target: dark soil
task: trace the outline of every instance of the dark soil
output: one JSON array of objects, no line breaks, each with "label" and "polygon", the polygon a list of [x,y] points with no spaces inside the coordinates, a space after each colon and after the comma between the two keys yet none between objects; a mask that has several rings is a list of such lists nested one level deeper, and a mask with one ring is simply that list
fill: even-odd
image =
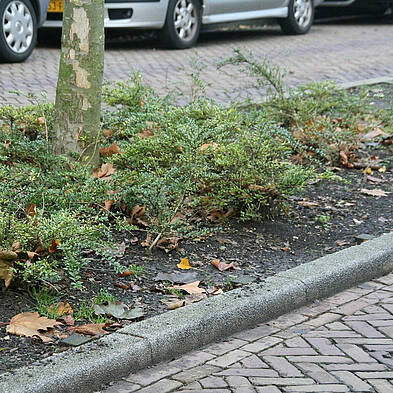
[{"label": "dark soil", "polygon": [[[84,299],[89,301],[105,288],[118,299],[130,306],[137,305],[142,307],[146,318],[168,311],[168,306],[161,301],[174,295],[167,289],[173,284],[168,281],[158,280],[158,273],[182,273],[176,266],[183,257],[187,257],[192,267],[190,281],[201,281],[200,286],[211,292],[218,288],[226,291],[246,285],[251,282],[258,282],[276,273],[315,259],[319,257],[357,244],[362,241],[356,237],[363,234],[377,236],[393,230],[393,145],[382,146],[371,143],[365,145],[360,154],[364,157],[378,156],[381,160],[381,165],[387,168],[386,172],[373,171],[371,176],[360,169],[343,169],[337,173],[343,180],[311,184],[302,195],[290,199],[288,213],[272,221],[241,223],[234,221],[225,224],[221,230],[215,228],[210,235],[197,241],[181,241],[178,249],[168,254],[158,249],[149,255],[139,243],[147,234],[140,232],[115,235],[120,246],[115,259],[123,265],[133,264],[145,267],[141,275],[120,277],[113,271],[113,267],[109,261],[97,259],[92,251],[86,254],[92,259],[83,269],[84,291],[78,291],[65,287],[61,293],[61,300],[69,302],[72,306]],[[34,310],[34,304],[27,294],[20,290],[9,289],[0,295],[0,374],[22,366],[35,363],[55,352],[66,350],[57,339],[51,344],[43,344],[39,339],[25,338],[7,334],[5,328],[10,318],[21,312]],[[372,92],[371,98],[376,105],[383,107],[390,105],[393,89],[393,85],[378,85]],[[210,264],[215,259],[228,263],[234,262],[238,269],[221,272]],[[380,189],[388,192],[386,196],[376,197],[361,193],[362,189]]]}]

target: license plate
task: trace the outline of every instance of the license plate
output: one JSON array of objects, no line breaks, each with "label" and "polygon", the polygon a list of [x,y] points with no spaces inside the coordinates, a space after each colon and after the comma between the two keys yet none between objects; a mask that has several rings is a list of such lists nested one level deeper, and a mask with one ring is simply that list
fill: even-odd
[{"label": "license plate", "polygon": [[63,12],[63,0],[50,0],[50,2],[48,8],[48,12],[56,13],[60,13]]}]

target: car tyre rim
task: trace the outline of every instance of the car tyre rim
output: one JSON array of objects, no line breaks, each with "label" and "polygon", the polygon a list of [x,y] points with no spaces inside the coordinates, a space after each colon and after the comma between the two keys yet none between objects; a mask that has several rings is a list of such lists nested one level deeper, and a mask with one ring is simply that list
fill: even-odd
[{"label": "car tyre rim", "polygon": [[4,12],[2,20],[2,24],[5,41],[10,49],[17,54],[22,54],[30,49],[33,38],[34,26],[33,17],[28,7],[22,1],[14,0],[9,3]]},{"label": "car tyre rim", "polygon": [[312,13],[313,7],[312,0],[294,0],[293,10],[294,14],[294,18],[296,22],[299,27],[306,28],[309,24],[311,21],[312,17]]},{"label": "car tyre rim", "polygon": [[174,8],[174,26],[176,34],[180,40],[185,41],[190,41],[194,38],[198,28],[198,19],[197,11],[192,0],[178,0]]}]

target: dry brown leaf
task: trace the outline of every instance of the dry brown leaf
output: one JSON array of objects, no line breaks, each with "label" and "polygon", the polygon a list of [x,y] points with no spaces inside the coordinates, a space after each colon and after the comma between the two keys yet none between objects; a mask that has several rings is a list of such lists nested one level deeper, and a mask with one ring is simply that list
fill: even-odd
[{"label": "dry brown leaf", "polygon": [[108,326],[107,325],[106,323],[100,323],[98,324],[86,324],[68,328],[67,330],[73,333],[77,333],[86,335],[90,335],[94,336],[99,335],[104,335],[109,333],[110,332],[104,330],[104,327]]},{"label": "dry brown leaf", "polygon": [[220,271],[225,271],[229,269],[233,269],[234,267],[234,265],[232,261],[230,264],[228,264],[217,259],[215,259],[211,261],[211,264],[215,267]]},{"label": "dry brown leaf", "polygon": [[347,155],[344,151],[340,151],[340,158],[342,165],[348,168],[353,168],[353,164],[349,162],[348,156]]},{"label": "dry brown leaf", "polygon": [[38,116],[37,121],[39,125],[44,125],[46,124],[46,120],[45,117],[39,117]]},{"label": "dry brown leaf", "polygon": [[182,258],[179,264],[177,264],[177,266],[179,269],[186,270],[191,269],[191,268],[188,258]]},{"label": "dry brown leaf", "polygon": [[146,237],[145,242],[144,240],[141,244],[142,247],[150,247],[151,243],[151,234],[148,233]]},{"label": "dry brown leaf", "polygon": [[371,140],[381,136],[383,137],[387,137],[390,135],[386,133],[386,132],[379,128],[377,128],[373,130],[364,135],[361,140],[363,141],[367,140]]},{"label": "dry brown leaf", "polygon": [[133,209],[130,218],[126,220],[132,225],[134,225],[139,224],[145,226],[149,226],[148,220],[145,214],[146,209],[146,205],[135,205]]},{"label": "dry brown leaf", "polygon": [[118,145],[114,142],[111,146],[105,148],[101,148],[99,151],[100,155],[104,157],[109,157],[115,154],[123,154]]},{"label": "dry brown leaf", "polygon": [[4,143],[4,147],[8,150],[11,144],[11,141],[10,140],[6,140]]},{"label": "dry brown leaf", "polygon": [[13,276],[13,265],[14,261],[18,258],[18,256],[15,252],[11,251],[0,250],[0,279],[4,280],[5,286],[6,289],[10,284]]},{"label": "dry brown leaf", "polygon": [[95,177],[101,180],[109,180],[111,177],[116,171],[112,164],[108,163],[106,164],[102,164],[101,168],[95,168],[92,174],[92,177]]},{"label": "dry brown leaf", "polygon": [[155,135],[153,131],[148,129],[147,129],[137,134],[140,138],[145,139],[151,137]]},{"label": "dry brown leaf", "polygon": [[375,189],[371,190],[367,189],[361,189],[361,193],[364,194],[377,197],[386,197],[391,192],[387,192],[380,189]]},{"label": "dry brown leaf", "polygon": [[114,130],[110,129],[106,129],[102,131],[104,136],[107,138],[110,138],[115,132]]},{"label": "dry brown leaf", "polygon": [[30,203],[25,210],[26,215],[32,218],[36,216],[37,214],[37,209],[36,204],[32,203]]},{"label": "dry brown leaf", "polygon": [[169,310],[172,310],[185,306],[185,300],[183,299],[170,300],[162,299],[161,302],[167,305]]},{"label": "dry brown leaf", "polygon": [[54,341],[50,338],[40,333],[40,330],[45,331],[58,325],[62,325],[63,324],[55,320],[44,317],[39,316],[38,312],[26,312],[15,315],[11,320],[9,324],[6,328],[7,333],[14,334],[20,336],[33,337],[37,336],[44,342],[49,342]]},{"label": "dry brown leaf", "polygon": [[163,249],[167,253],[174,250],[178,248],[178,243],[181,238],[177,237],[163,237],[165,238],[161,238],[157,243],[157,248]]},{"label": "dry brown leaf", "polygon": [[75,321],[74,320],[72,316],[73,315],[66,314],[68,315],[64,315],[62,319],[63,319],[64,323],[69,326],[73,326]]},{"label": "dry brown leaf", "polygon": [[51,244],[48,249],[49,253],[53,253],[57,252],[58,246],[61,243],[56,239],[51,239]]},{"label": "dry brown leaf", "polygon": [[104,205],[104,210],[105,210],[109,212],[112,205],[114,204],[114,200],[105,200]]},{"label": "dry brown leaf", "polygon": [[200,281],[196,281],[191,283],[182,285],[180,286],[173,286],[172,288],[174,289],[183,290],[188,293],[192,295],[196,294],[200,294],[206,292],[204,288],[199,288]]},{"label": "dry brown leaf", "polygon": [[308,208],[317,207],[320,205],[316,202],[312,202],[308,200],[301,200],[303,201],[298,201],[297,204]]},{"label": "dry brown leaf", "polygon": [[211,143],[206,143],[202,145],[199,147],[199,151],[203,153],[204,152],[207,150],[214,150],[218,148],[220,146],[217,143],[213,142]]}]

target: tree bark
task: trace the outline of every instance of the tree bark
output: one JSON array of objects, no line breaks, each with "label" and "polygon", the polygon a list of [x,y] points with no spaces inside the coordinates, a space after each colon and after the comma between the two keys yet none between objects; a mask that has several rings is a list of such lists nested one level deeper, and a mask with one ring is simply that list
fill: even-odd
[{"label": "tree bark", "polygon": [[97,165],[99,158],[99,154],[97,145],[100,132],[100,123],[102,84],[104,64],[104,0],[64,0],[63,26],[62,35],[61,55],[56,95],[54,134],[54,154],[65,155],[79,159],[89,164]]}]

